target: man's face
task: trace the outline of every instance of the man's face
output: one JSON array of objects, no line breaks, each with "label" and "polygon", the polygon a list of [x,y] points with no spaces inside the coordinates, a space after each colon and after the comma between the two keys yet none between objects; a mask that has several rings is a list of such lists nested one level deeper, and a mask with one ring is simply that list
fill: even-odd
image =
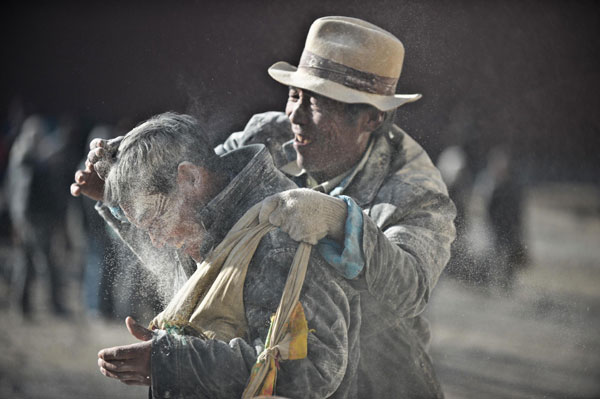
[{"label": "man's face", "polygon": [[290,88],[286,109],[286,114],[290,120],[295,139],[293,144],[297,154],[297,162],[299,167],[304,169],[319,181],[324,181],[332,178],[344,172],[354,165],[360,159],[366,148],[370,134],[360,123],[356,123],[347,116],[344,103],[339,102],[302,89]]},{"label": "man's face", "polygon": [[199,250],[205,231],[201,224],[196,221],[195,214],[196,208],[193,203],[184,199],[175,192],[168,195],[161,194],[139,195],[128,206],[122,205],[123,210],[127,218],[138,228],[148,233],[154,246],[161,249],[164,245],[180,249],[197,261],[202,261]]}]

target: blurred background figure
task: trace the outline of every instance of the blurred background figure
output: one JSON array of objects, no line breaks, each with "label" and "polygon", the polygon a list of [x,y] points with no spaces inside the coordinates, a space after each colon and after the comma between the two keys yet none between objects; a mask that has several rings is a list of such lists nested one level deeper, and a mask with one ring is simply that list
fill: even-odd
[{"label": "blurred background figure", "polygon": [[472,194],[473,182],[473,174],[467,153],[460,145],[453,145],[444,149],[438,157],[436,165],[440,171],[443,179],[448,188],[450,198],[454,201],[457,209],[457,214],[455,220],[456,234],[456,238],[451,247],[451,258],[444,272],[456,278],[469,281],[475,278],[475,266],[471,252],[471,247],[468,242],[469,212],[469,205]]},{"label": "blurred background figure", "polygon": [[515,274],[527,264],[527,252],[523,237],[523,189],[516,174],[515,165],[511,158],[510,150],[504,146],[496,146],[489,151],[486,165],[477,175],[473,189],[474,200],[480,211],[481,218],[487,232],[482,235],[492,245],[488,245],[486,266],[487,282],[495,282],[504,288],[510,288],[514,280]]},{"label": "blurred background figure", "polygon": [[23,101],[18,95],[10,101],[6,120],[2,123],[0,135],[0,274],[1,282],[7,286],[10,284],[11,274],[11,269],[10,265],[12,257],[12,230],[11,221],[8,203],[6,177],[10,150],[20,130],[25,115],[25,111]]},{"label": "blurred background figure", "polygon": [[35,274],[43,280],[49,299],[50,310],[55,314],[62,315],[66,313],[62,299],[58,267],[53,249],[54,239],[63,225],[65,208],[58,198],[58,191],[63,187],[57,186],[54,174],[55,162],[61,148],[55,142],[49,140],[49,126],[47,121],[39,115],[32,115],[25,119],[10,152],[7,173],[6,195],[11,221],[14,244],[11,285],[11,301],[13,306],[25,316],[29,316],[31,309],[31,285]]}]

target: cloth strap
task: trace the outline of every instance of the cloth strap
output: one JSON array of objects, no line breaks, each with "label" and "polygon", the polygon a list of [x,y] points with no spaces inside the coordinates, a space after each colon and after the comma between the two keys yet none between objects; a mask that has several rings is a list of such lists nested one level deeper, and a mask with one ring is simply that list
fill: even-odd
[{"label": "cloth strap", "polygon": [[[168,332],[226,341],[247,335],[247,326],[243,301],[243,288],[249,264],[260,241],[264,235],[276,228],[267,221],[259,224],[258,219],[261,203],[252,207],[231,229],[225,238],[198,267],[194,273],[162,312],[154,318],[150,324],[151,329],[164,329]],[[243,399],[261,395],[273,395],[279,360],[306,358],[308,328],[302,307],[299,301],[300,293],[305,277],[312,246],[306,243],[300,243],[294,257],[277,311],[272,318],[264,350],[259,356],[251,372],[250,380],[243,394]]]}]

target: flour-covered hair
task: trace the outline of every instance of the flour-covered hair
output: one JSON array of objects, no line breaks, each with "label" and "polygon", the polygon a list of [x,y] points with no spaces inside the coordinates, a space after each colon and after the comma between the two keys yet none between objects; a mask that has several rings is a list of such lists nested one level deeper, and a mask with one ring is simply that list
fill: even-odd
[{"label": "flour-covered hair", "polygon": [[148,195],[160,193],[168,194],[175,189],[178,165],[182,162],[188,161],[198,166],[202,166],[212,170],[217,170],[221,160],[214,152],[206,134],[196,119],[191,116],[172,112],[167,112],[153,117],[142,123],[130,131],[124,138],[119,147],[115,162],[112,166],[105,183],[104,201],[108,204],[114,206],[125,203],[130,203],[135,196],[141,194]]}]

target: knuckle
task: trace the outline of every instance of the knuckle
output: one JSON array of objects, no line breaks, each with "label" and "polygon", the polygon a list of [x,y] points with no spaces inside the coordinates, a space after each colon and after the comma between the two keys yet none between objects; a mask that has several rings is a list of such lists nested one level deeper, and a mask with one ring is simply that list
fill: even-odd
[{"label": "knuckle", "polygon": [[272,213],[271,213],[268,220],[272,225],[285,229],[286,226],[282,226],[281,220],[282,220],[281,216],[279,212],[274,212]]},{"label": "knuckle", "polygon": [[263,205],[261,210],[264,212],[271,212],[278,207],[279,202],[279,198],[275,196],[270,196],[272,197],[268,197],[264,200]]},{"label": "knuckle", "polygon": [[293,190],[289,190],[289,191],[282,192],[279,198],[284,201],[289,201],[289,200],[294,198],[294,192]]}]

